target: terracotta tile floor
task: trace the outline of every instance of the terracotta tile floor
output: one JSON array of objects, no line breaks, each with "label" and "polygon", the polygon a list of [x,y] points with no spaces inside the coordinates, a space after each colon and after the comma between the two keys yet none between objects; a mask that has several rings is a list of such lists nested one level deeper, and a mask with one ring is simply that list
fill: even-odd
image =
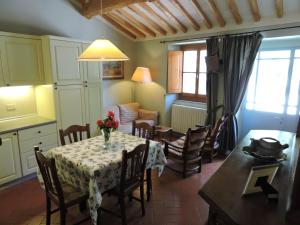
[{"label": "terracotta tile floor", "polygon": [[[166,168],[161,177],[157,177],[156,173],[153,173],[153,194],[150,202],[146,202],[146,213],[145,217],[141,217],[141,212],[140,205],[137,201],[128,202],[127,209],[127,215],[128,225],[203,225],[206,223],[208,214],[208,206],[204,201],[197,193],[202,186],[208,179],[219,167],[223,161],[221,160],[216,160],[212,163],[204,163],[200,174],[194,174],[185,179]],[[0,191],[0,225],[34,225],[45,224],[45,201],[44,194],[36,178],[29,180]],[[84,214],[80,213],[78,207],[73,207],[68,211],[67,220],[67,224],[72,224],[89,215],[88,209]],[[110,215],[102,212],[101,217],[102,225],[121,225],[121,220]],[[117,199],[113,197],[108,197],[104,199],[103,205],[118,211]],[[52,224],[59,224],[59,213],[52,214]],[[90,219],[82,224],[91,224]],[[138,195],[137,191],[134,195]]]}]

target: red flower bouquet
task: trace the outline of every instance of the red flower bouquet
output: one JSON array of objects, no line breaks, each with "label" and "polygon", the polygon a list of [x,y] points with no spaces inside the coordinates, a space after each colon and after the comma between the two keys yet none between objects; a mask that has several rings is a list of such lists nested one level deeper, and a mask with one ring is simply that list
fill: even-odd
[{"label": "red flower bouquet", "polygon": [[106,114],[107,118],[103,120],[98,120],[97,123],[98,126],[101,131],[103,132],[104,136],[105,142],[109,142],[108,141],[110,137],[110,133],[118,128],[119,124],[119,123],[115,118],[114,112],[110,111]]}]

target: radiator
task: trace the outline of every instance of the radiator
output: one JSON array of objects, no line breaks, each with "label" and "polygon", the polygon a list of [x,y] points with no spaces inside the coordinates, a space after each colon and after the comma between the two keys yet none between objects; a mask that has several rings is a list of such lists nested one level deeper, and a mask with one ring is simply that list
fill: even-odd
[{"label": "radiator", "polygon": [[184,133],[186,132],[188,128],[195,128],[195,124],[204,125],[205,123],[207,113],[206,109],[199,108],[187,106],[173,104],[172,106],[172,110],[171,125],[174,131],[177,132]]}]

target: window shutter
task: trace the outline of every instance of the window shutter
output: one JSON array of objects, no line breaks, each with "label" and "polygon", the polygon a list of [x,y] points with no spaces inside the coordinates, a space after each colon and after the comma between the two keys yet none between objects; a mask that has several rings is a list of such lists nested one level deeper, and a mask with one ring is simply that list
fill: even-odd
[{"label": "window shutter", "polygon": [[168,93],[181,93],[182,91],[182,79],[183,59],[183,51],[169,51],[168,54],[168,89]]}]

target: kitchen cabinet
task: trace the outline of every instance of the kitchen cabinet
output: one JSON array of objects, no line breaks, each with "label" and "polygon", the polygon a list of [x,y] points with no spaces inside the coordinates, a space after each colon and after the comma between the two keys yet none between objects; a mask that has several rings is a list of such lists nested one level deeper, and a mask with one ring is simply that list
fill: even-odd
[{"label": "kitchen cabinet", "polygon": [[97,135],[99,131],[98,132],[96,121],[100,119],[101,119],[101,111],[102,107],[101,106],[102,101],[101,86],[97,84],[86,84],[84,88],[85,103],[86,121],[86,122],[90,124],[90,126],[91,136],[95,136]]},{"label": "kitchen cabinet", "polygon": [[57,123],[58,129],[65,129],[71,125],[76,124],[82,125],[86,123],[85,110],[84,87],[83,85],[68,85],[66,86],[56,86],[55,89],[56,113],[57,119]]},{"label": "kitchen cabinet", "polygon": [[[98,83],[102,80],[102,76],[101,69],[102,69],[101,64],[102,63],[94,61],[96,62],[90,61],[92,62],[81,61],[80,63],[84,65],[84,83]],[[83,42],[82,47],[83,52],[89,45],[90,44],[84,44]]]},{"label": "kitchen cabinet", "polygon": [[34,151],[34,146],[39,146],[44,152],[50,149],[58,146],[58,140],[56,123],[39,126],[18,131],[19,144],[22,169],[23,177],[30,174],[36,172],[37,168],[37,164]]},{"label": "kitchen cabinet", "polygon": [[57,128],[60,129],[66,129],[68,126],[76,124],[81,125],[90,124],[92,137],[97,134],[96,120],[101,117],[102,103],[102,81],[101,64],[98,62],[94,62],[78,61],[79,56],[83,50],[88,47],[89,43],[77,40],[65,38],[49,36],[45,36],[43,39],[43,45],[44,59],[46,75],[46,79],[48,83],[54,84],[55,106],[56,110]]},{"label": "kitchen cabinet", "polygon": [[0,135],[1,142],[0,149],[0,185],[16,179],[22,176],[19,151],[17,133],[15,132],[11,132],[13,133],[8,133]]},{"label": "kitchen cabinet", "polygon": [[11,36],[0,35],[0,38],[0,59],[1,63],[0,68],[0,80],[2,72],[2,85],[8,86],[25,85],[34,85],[43,84],[44,80],[44,70],[42,52],[42,43],[41,38],[33,36],[24,36],[18,35],[17,34],[15,38],[12,33]]}]

